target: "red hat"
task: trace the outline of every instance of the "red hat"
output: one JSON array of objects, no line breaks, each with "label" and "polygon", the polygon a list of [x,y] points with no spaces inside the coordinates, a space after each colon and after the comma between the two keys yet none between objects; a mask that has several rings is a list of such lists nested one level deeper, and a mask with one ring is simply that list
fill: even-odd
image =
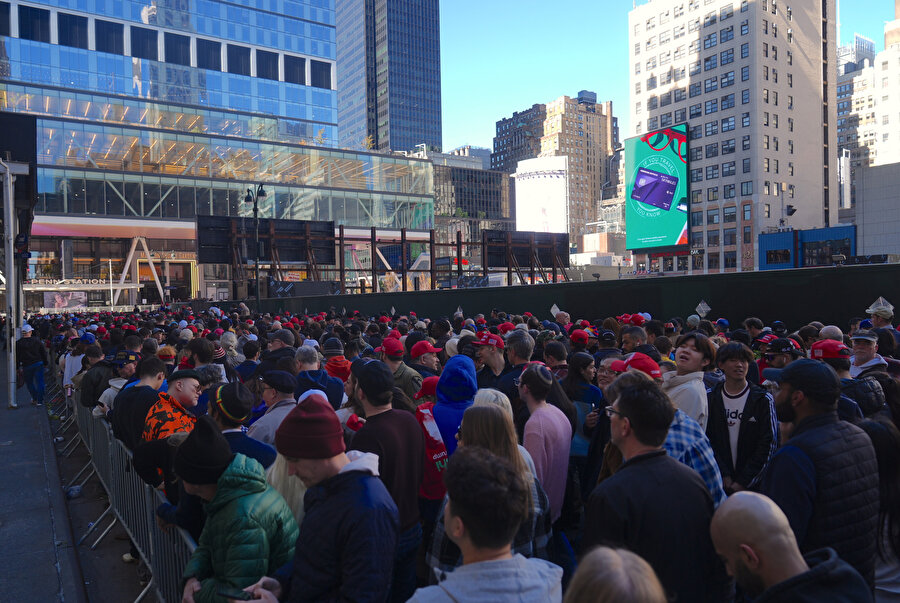
[{"label": "red hat", "polygon": [[570,340],[574,343],[587,344],[589,336],[587,332],[581,329],[576,329],[571,332],[570,336]]},{"label": "red hat", "polygon": [[387,316],[382,316],[379,318],[379,322],[385,324],[390,322],[390,318]]},{"label": "red hat", "polygon": [[186,328],[189,330],[193,333],[196,334],[197,332],[197,327],[193,325],[190,325]]},{"label": "red hat", "polygon": [[633,314],[630,318],[629,323],[635,326],[641,326],[645,323],[645,318],[639,314]]},{"label": "red hat", "polygon": [[530,312],[525,312],[524,311],[523,316],[531,318],[534,315]]},{"label": "red hat", "polygon": [[757,338],[758,343],[767,344],[771,343],[779,338],[777,336],[771,333],[766,334],[761,336]]},{"label": "red hat", "polygon": [[291,322],[295,324],[299,324],[300,322],[299,318],[295,316],[291,318]]},{"label": "red hat", "polygon": [[278,452],[287,457],[298,459],[329,459],[345,451],[342,426],[340,420],[326,398],[320,394],[315,393],[308,396],[302,403],[297,405],[282,421],[275,434],[275,446]]},{"label": "red hat", "polygon": [[631,368],[641,371],[653,378],[661,378],[661,372],[657,363],[651,357],[639,352],[635,352],[630,357],[623,361],[619,360],[612,362],[610,366],[611,370],[617,372],[624,372]]},{"label": "red hat", "polygon": [[389,337],[384,339],[381,346],[377,347],[374,351],[377,353],[383,353],[387,356],[393,358],[402,358],[404,354],[404,346],[397,338]]},{"label": "red hat", "polygon": [[590,326],[590,322],[587,320],[582,320],[578,322],[578,325],[583,328],[586,328]]},{"label": "red hat", "polygon": [[424,379],[420,390],[414,395],[414,399],[419,400],[426,396],[436,396],[436,388],[440,378],[436,376],[432,376]]},{"label": "red hat", "polygon": [[396,329],[391,329],[385,337],[385,339],[391,338],[399,340],[401,336],[400,332]]},{"label": "red hat", "polygon": [[615,316],[618,321],[626,324],[630,322],[631,318],[631,314],[622,314],[624,315]]},{"label": "red hat", "polygon": [[104,335],[107,333],[107,329],[103,326],[99,326],[97,329],[96,333],[100,335]]},{"label": "red hat", "polygon": [[505,322],[498,325],[498,330],[501,334],[505,334],[515,329],[516,328],[514,324],[510,322]]},{"label": "red hat", "polygon": [[839,341],[828,339],[820,340],[812,344],[811,349],[811,358],[816,359],[849,359],[852,355],[851,349]]},{"label": "red hat", "polygon": [[482,318],[479,318],[475,320],[475,324],[482,325],[486,324],[487,323],[486,319]]},{"label": "red hat", "polygon": [[442,349],[434,347],[426,340],[422,340],[414,344],[411,349],[410,356],[415,359],[427,353],[437,353],[442,351]]},{"label": "red hat", "polygon": [[417,313],[414,311],[410,311],[409,314],[411,316],[417,316]]},{"label": "red hat", "polygon": [[499,336],[488,331],[484,331],[481,336],[477,341],[473,341],[472,345],[482,346],[486,345],[495,347],[501,350],[503,350],[505,346],[503,339]]}]

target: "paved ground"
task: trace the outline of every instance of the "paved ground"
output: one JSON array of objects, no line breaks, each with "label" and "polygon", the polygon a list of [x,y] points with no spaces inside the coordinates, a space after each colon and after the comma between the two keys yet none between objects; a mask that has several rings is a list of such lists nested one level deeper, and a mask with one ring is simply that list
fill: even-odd
[{"label": "paved ground", "polygon": [[[87,481],[80,497],[67,502],[61,485],[68,482],[87,463],[88,455],[82,445],[68,458],[59,457],[56,450],[66,443],[54,444],[52,431],[60,423],[48,417],[47,407],[32,407],[26,388],[17,391],[18,410],[8,410],[4,399],[0,408],[0,538],[0,603],[34,603],[104,601],[133,601],[141,591],[138,566],[124,564],[120,557],[130,549],[122,528],[116,527],[93,552],[88,548],[99,532],[78,548],[74,544],[106,507],[106,495],[96,478]],[[0,391],[5,398],[6,387],[5,354],[0,352]],[[66,435],[66,442],[75,435],[75,426]],[[144,601],[151,601],[156,598],[151,594]]]}]

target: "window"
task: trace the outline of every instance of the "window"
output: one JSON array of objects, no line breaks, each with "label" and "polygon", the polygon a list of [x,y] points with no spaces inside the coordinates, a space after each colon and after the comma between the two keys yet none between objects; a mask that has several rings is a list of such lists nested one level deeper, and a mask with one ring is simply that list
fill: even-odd
[{"label": "window", "polygon": [[751,139],[750,135],[746,135],[742,137],[742,150],[750,150],[751,140]]},{"label": "window", "polygon": [[646,66],[647,70],[651,70],[657,67],[657,60],[656,56],[651,56],[651,57],[647,59]]},{"label": "window", "polygon": [[[720,265],[719,257],[718,253],[715,253],[707,255],[707,263],[708,269],[719,269]],[[711,243],[711,246],[718,246],[718,233],[715,233],[715,243]]]},{"label": "window", "polygon": [[749,104],[750,102],[750,91],[749,89],[745,89],[741,91],[742,97],[742,104]]},{"label": "window", "polygon": [[634,65],[634,73],[636,74],[640,74],[641,72],[641,66],[640,62],[636,62]]},{"label": "window", "polygon": [[718,122],[716,121],[706,122],[704,129],[704,134],[707,136],[712,136],[718,134]]},{"label": "window", "polygon": [[765,218],[770,218],[771,216],[771,209],[770,204],[766,203],[763,208],[763,214]]},{"label": "window", "polygon": [[703,60],[704,67],[704,71],[708,71],[716,68],[718,59],[717,55],[713,55]]},{"label": "window", "polygon": [[690,169],[690,180],[692,183],[701,182],[703,178],[702,172],[702,168]]},{"label": "window", "polygon": [[709,180],[715,179],[719,177],[719,168],[718,164],[714,164],[706,167],[706,179]]},{"label": "window", "polygon": [[639,55],[641,51],[641,46],[639,42],[634,44],[634,53],[635,55]]},{"label": "window", "polygon": [[723,21],[733,16],[733,5],[729,3],[728,5],[721,7],[719,15],[719,21]]},{"label": "window", "polygon": [[745,81],[749,80],[750,76],[750,68],[749,66],[745,66],[741,68],[741,81]]},{"label": "window", "polygon": [[717,16],[714,10],[713,12],[707,13],[704,17],[704,22],[703,26],[706,27],[714,25],[717,21]]},{"label": "window", "polygon": [[733,199],[735,196],[735,184],[726,184],[723,188],[723,199]]},{"label": "window", "polygon": [[721,119],[721,131],[724,132],[731,131],[735,129],[735,116],[729,116],[731,117]]},{"label": "window", "polygon": [[678,102],[682,101],[686,99],[686,90],[683,88],[677,88],[673,90],[674,102]]},{"label": "window", "polygon": [[742,127],[749,127],[750,125],[750,114],[749,112],[745,112],[743,113],[742,114]]},{"label": "window", "polygon": [[794,166],[793,162],[789,162],[788,165],[788,175],[790,176],[794,176]]},{"label": "window", "polygon": [[229,73],[250,76],[250,49],[245,47],[231,44],[227,44],[227,67]]},{"label": "window", "polygon": [[158,60],[158,31],[134,26],[131,26],[131,56],[144,59],[153,60]]},{"label": "window", "polygon": [[769,47],[767,43],[763,43],[763,56],[768,59],[769,53],[768,49]]},{"label": "window", "polygon": [[733,25],[725,28],[720,31],[720,43],[724,43],[733,39],[734,37],[734,30]]},{"label": "window", "polygon": [[729,87],[734,84],[734,71],[729,71],[721,76],[721,88]]},{"label": "window", "polygon": [[741,196],[748,196],[753,194],[753,185],[752,181],[746,181],[741,183]]},{"label": "window", "polygon": [[[727,246],[736,245],[736,228],[727,228],[723,230],[723,245]],[[727,260],[726,261],[726,267],[728,267]],[[726,255],[727,258],[727,252]]]},{"label": "window", "polygon": [[724,110],[734,107],[735,103],[735,98],[733,92],[732,94],[726,95],[721,97],[721,109]]},{"label": "window", "polygon": [[311,62],[311,85],[318,88],[331,89],[332,85],[332,71],[330,63],[313,60]]},{"label": "window", "polygon": [[86,17],[78,16],[60,12],[58,15],[58,43],[61,45],[84,49],[88,49],[88,21]]},{"label": "window", "polygon": [[686,28],[684,24],[673,27],[673,38],[676,39],[680,38],[684,36],[686,31]]},{"label": "window", "polygon": [[741,5],[740,12],[747,12],[749,9],[749,0],[741,0]]},{"label": "window", "polygon": [[775,194],[772,189],[771,186],[770,181],[764,181],[763,184],[763,194],[766,195]]},{"label": "window", "polygon": [[652,96],[648,98],[647,106],[648,110],[654,110],[658,108],[658,97],[655,95]]},{"label": "window", "polygon": [[702,160],[703,156],[703,146],[695,146],[690,149],[689,154],[691,161],[695,161]]},{"label": "window", "polygon": [[742,206],[743,218],[744,221],[750,221],[752,216],[752,204],[746,204]]},{"label": "window", "polygon": [[686,121],[686,109],[677,109],[674,114],[674,119],[676,124],[682,123]]},{"label": "window", "polygon": [[762,21],[763,28],[763,32],[764,34],[768,34],[769,30],[768,24],[768,20],[764,19]]},{"label": "window", "polygon": [[[691,232],[691,246],[695,248],[700,248],[704,247],[703,238],[703,231],[693,230]],[[697,256],[694,256],[695,259],[704,257],[701,255]]]},{"label": "window", "polygon": [[724,51],[720,52],[720,64],[723,66],[732,63],[734,60],[734,49],[729,49]]},{"label": "window", "polygon": [[722,163],[722,177],[735,176],[735,169],[736,163],[734,161]]},{"label": "window", "polygon": [[727,207],[723,209],[723,219],[725,223],[733,223],[737,221],[737,208],[733,206],[731,207]]},{"label": "window", "polygon": [[705,148],[705,157],[710,158],[718,156],[718,148],[719,148],[717,143],[713,143],[711,144],[707,144]]},{"label": "window", "polygon": [[694,140],[702,138],[703,132],[703,125],[698,125],[690,128],[690,140]]},{"label": "window", "polygon": [[768,112],[764,112],[763,115],[763,126],[769,126],[769,121],[770,121]]},{"label": "window", "polygon": [[703,93],[702,92],[701,82],[691,83],[689,89],[689,96],[692,98],[698,96]]},{"label": "window", "polygon": [[278,65],[278,54],[257,49],[256,52],[256,77],[273,80],[279,80]]},{"label": "window", "polygon": [[704,37],[703,42],[703,49],[709,49],[715,47],[717,43],[717,33],[711,33]]},{"label": "window", "polygon": [[[703,226],[703,215],[702,211],[692,211],[691,214],[691,226],[694,227]],[[693,192],[699,192],[698,190]]]},{"label": "window", "polygon": [[707,78],[704,83],[704,91],[708,93],[708,92],[715,91],[718,87],[718,80],[715,76],[711,78]]},{"label": "window", "polygon": [[217,71],[221,71],[221,44],[218,42],[197,38],[196,43],[197,67],[203,69],[208,69]]},{"label": "window", "polygon": [[672,125],[672,114],[673,113],[670,112],[660,115],[660,127],[667,127]]},{"label": "window", "polygon": [[688,31],[691,32],[699,31],[700,27],[699,19],[694,19],[688,23]]},{"label": "window", "polygon": [[165,58],[165,62],[186,66],[190,66],[190,38],[186,36],[165,32],[164,36]]},{"label": "window", "polygon": [[743,243],[748,244],[752,243],[752,231],[750,226],[743,226]]},{"label": "window", "polygon": [[649,131],[656,130],[658,127],[658,117],[654,117],[649,119],[648,118],[647,126]]},{"label": "window", "polygon": [[663,94],[662,93],[659,97],[660,101],[660,106],[667,106],[671,104],[671,93],[667,92]]},{"label": "window", "polygon": [[764,103],[768,103],[769,101],[769,93],[768,89],[763,89],[762,94],[762,98]]},{"label": "window", "polygon": [[[692,204],[697,204],[702,202],[702,190],[692,190],[691,193],[691,200]],[[702,223],[702,212],[698,212],[701,216],[701,225]]]},{"label": "window", "polygon": [[745,20],[741,22],[740,31],[741,35],[748,35],[749,33],[749,20]]},{"label": "window", "polygon": [[305,59],[288,55],[284,55],[284,81],[290,83],[302,85],[306,84],[305,75]]},{"label": "window", "polygon": [[23,39],[46,43],[50,43],[50,11],[23,5],[20,5],[18,9],[19,33],[19,37]]},{"label": "window", "polygon": [[751,159],[749,158],[745,158],[743,159],[742,160],[742,173],[749,173],[751,170]]},{"label": "window", "polygon": [[692,76],[701,73],[701,63],[699,60],[689,63],[689,74]]},{"label": "window", "polygon": [[[719,231],[717,230],[713,230],[711,231],[707,231],[707,245],[710,247],[718,247],[720,242]],[[710,264],[713,257],[714,257],[718,260],[718,254],[714,254],[710,256]]]},{"label": "window", "polygon": [[97,51],[120,55],[124,54],[124,37],[123,24],[116,23],[95,19],[95,45]]},{"label": "window", "polygon": [[721,144],[721,151],[722,155],[731,154],[735,153],[735,139],[734,138],[723,141]]},{"label": "window", "polygon": [[[737,260],[736,262],[737,256],[736,251],[725,251],[723,255],[724,257],[724,268],[736,268]],[[733,240],[732,241],[732,243],[728,243],[727,234],[726,230],[725,241],[724,245],[734,244]],[[732,235],[732,239],[734,238]]]},{"label": "window", "polygon": [[717,201],[719,196],[718,193],[718,187],[712,187],[707,189],[707,201]]},{"label": "window", "polygon": [[6,2],[0,2],[0,36],[10,36],[11,24],[10,5]]},{"label": "window", "polygon": [[647,79],[646,83],[647,89],[648,91],[653,90],[657,87],[657,78],[654,76],[652,76]]},{"label": "window", "polygon": [[763,138],[763,148],[767,150],[770,148],[770,140],[769,135],[764,135]]},{"label": "window", "polygon": [[740,55],[742,59],[750,57],[749,56],[749,43],[743,43],[740,48]]},{"label": "window", "polygon": [[718,99],[712,99],[707,101],[706,101],[704,106],[705,108],[705,114],[715,113],[718,109]]}]

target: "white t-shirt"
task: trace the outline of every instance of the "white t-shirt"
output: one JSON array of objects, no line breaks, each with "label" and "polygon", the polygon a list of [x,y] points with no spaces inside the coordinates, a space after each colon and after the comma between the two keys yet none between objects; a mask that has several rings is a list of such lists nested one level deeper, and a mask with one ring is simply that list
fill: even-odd
[{"label": "white t-shirt", "polygon": [[737,452],[739,433],[742,418],[749,391],[749,384],[748,382],[743,391],[736,396],[731,396],[723,386],[723,398],[732,456],[732,461],[736,466],[737,458]]}]

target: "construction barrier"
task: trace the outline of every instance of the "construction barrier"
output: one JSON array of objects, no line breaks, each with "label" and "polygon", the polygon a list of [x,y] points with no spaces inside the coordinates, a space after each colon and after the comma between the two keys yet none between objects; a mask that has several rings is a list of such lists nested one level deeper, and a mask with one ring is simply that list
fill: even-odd
[{"label": "construction barrier", "polygon": [[[78,542],[79,546],[105,522],[105,527],[89,548],[95,549],[118,522],[123,526],[153,577],[135,601],[141,601],[153,587],[161,602],[178,603],[182,597],[182,573],[197,544],[186,531],[173,526],[166,533],[157,525],[155,513],[157,507],[165,501],[164,495],[141,480],[132,466],[132,453],[113,436],[111,429],[105,418],[94,418],[91,409],[81,405],[75,400],[73,418],[78,430],[78,434],[91,456],[89,465],[94,469],[82,483],[95,473],[109,498],[109,505],[97,519],[90,524],[87,531]],[[87,467],[71,481],[75,482]]]}]

